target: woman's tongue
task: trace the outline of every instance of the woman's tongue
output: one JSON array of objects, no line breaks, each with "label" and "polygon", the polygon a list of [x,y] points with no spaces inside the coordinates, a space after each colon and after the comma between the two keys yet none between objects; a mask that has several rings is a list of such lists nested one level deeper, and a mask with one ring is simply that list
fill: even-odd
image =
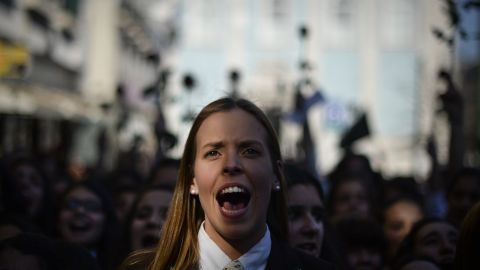
[{"label": "woman's tongue", "polygon": [[238,193],[232,193],[220,194],[217,198],[218,203],[219,203],[222,208],[223,209],[227,211],[232,211],[244,209],[246,208],[249,202],[250,198],[250,194],[247,192],[240,192],[242,193],[236,192]]},{"label": "woman's tongue", "polygon": [[227,210],[236,210],[245,208],[245,203],[241,202],[233,202],[225,201],[222,207]]}]

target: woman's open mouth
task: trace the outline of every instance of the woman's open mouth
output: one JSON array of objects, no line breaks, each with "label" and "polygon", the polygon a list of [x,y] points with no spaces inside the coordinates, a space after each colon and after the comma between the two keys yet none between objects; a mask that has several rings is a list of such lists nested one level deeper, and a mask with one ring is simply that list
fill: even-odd
[{"label": "woman's open mouth", "polygon": [[141,242],[142,248],[149,248],[153,247],[157,244],[159,240],[159,236],[155,235],[147,234],[142,237]]},{"label": "woman's open mouth", "polygon": [[295,245],[296,248],[301,250],[305,252],[314,256],[318,256],[318,245],[314,243],[309,242],[307,243],[302,243]]},{"label": "woman's open mouth", "polygon": [[230,185],[232,186],[225,187],[218,192],[216,199],[220,207],[221,212],[225,217],[232,218],[236,218],[242,216],[247,211],[247,207],[249,203],[251,197],[250,192],[246,188],[239,185]]},{"label": "woman's open mouth", "polygon": [[92,228],[93,227],[91,222],[88,220],[84,218],[78,218],[74,219],[68,223],[68,227],[72,234],[79,234],[88,233]]}]

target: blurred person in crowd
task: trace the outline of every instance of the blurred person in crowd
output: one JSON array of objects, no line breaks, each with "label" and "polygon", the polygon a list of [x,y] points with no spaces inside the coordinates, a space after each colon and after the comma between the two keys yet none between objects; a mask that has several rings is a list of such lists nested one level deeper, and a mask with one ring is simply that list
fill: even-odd
[{"label": "blurred person in crowd", "polygon": [[5,211],[11,213],[25,216],[36,226],[41,229],[44,233],[51,234],[53,212],[52,214],[53,204],[51,186],[47,178],[42,173],[37,164],[32,158],[20,156],[14,158],[8,162],[8,168],[6,172],[6,176],[2,185],[2,197]]},{"label": "blurred person in crowd", "polygon": [[89,250],[92,255],[96,258],[101,268],[105,270],[111,268],[113,258],[112,254],[114,246],[114,241],[118,236],[118,226],[110,195],[105,187],[95,180],[88,180],[76,183],[67,189],[60,203],[57,218],[57,229],[60,238],[66,241],[83,246]]},{"label": "blurred person in crowd", "polygon": [[[368,157],[362,154],[355,153],[348,149],[343,156],[329,175],[327,179],[335,179],[341,177],[337,175],[362,175],[362,176],[368,184],[374,187],[381,187],[383,180],[382,176],[378,172],[374,171],[368,158]],[[381,191],[379,190],[372,190],[374,196],[379,195]]]},{"label": "blurred person in crowd", "polygon": [[400,269],[406,262],[415,258],[427,258],[431,260],[443,270],[453,269],[454,258],[458,239],[458,229],[451,223],[442,219],[436,218],[426,218],[417,222],[412,228],[400,245],[394,258],[391,264],[392,269]]},{"label": "blurred person in crowd", "polygon": [[447,200],[448,206],[446,218],[458,227],[460,227],[463,220],[467,213],[476,202],[480,201],[480,168],[467,167],[460,170],[453,176],[447,190]]},{"label": "blurred person in crowd", "polygon": [[408,197],[417,202],[422,202],[423,198],[421,191],[416,179],[412,176],[396,176],[383,181],[383,203],[390,202],[401,197]]},{"label": "blurred person in crowd", "polygon": [[359,154],[354,153],[350,151],[347,151],[337,164],[333,170],[331,174],[342,173],[363,174],[367,174],[374,175],[375,173],[372,168],[369,159],[365,155]]},{"label": "blurred person in crowd", "polygon": [[376,217],[374,206],[374,202],[373,187],[364,179],[362,175],[352,174],[337,174],[335,178],[330,179],[331,183],[331,187],[327,206],[328,212],[333,223],[345,216],[356,216],[365,218],[370,217]]},{"label": "blurred person in crowd", "polygon": [[135,198],[138,192],[144,184],[141,177],[134,171],[130,170],[125,170],[121,169],[114,172],[109,178],[109,185],[112,195],[115,210],[117,218],[122,228],[125,224],[127,215],[130,211],[133,204]]},{"label": "blurred person in crowd", "polygon": [[129,253],[143,249],[153,248],[157,245],[160,237],[160,233],[167,216],[173,194],[173,188],[168,186],[152,185],[148,185],[141,191],[135,199],[132,208],[127,217],[126,227],[123,232],[122,239],[119,248],[119,258],[122,262]]},{"label": "blurred person in crowd", "polygon": [[178,171],[180,167],[180,160],[171,158],[164,158],[156,163],[153,167],[150,173],[150,176],[148,180],[148,184],[169,186],[174,190],[175,186],[178,174]]},{"label": "blurred person in crowd", "polygon": [[464,119],[465,104],[462,96],[460,92],[457,88],[450,73],[443,69],[438,72],[438,78],[445,83],[445,91],[438,96],[442,106],[440,112],[446,113],[449,123],[448,161],[444,169],[440,166],[434,134],[429,136],[426,146],[426,151],[429,156],[431,164],[430,174],[426,185],[427,189],[425,193],[426,211],[427,216],[440,217],[447,217],[450,221],[459,226],[468,208],[474,205],[466,201],[467,207],[460,206],[460,200],[452,201],[451,190],[455,185],[455,180],[459,175],[459,171],[463,171],[464,163],[465,142],[464,135],[465,130]]},{"label": "blurred person in crowd", "polygon": [[355,270],[382,270],[385,264],[385,255],[386,241],[381,227],[376,220],[370,218],[354,217],[343,217],[335,224],[335,228],[339,236],[341,246],[342,246],[348,269]]},{"label": "blurred person in crowd", "polygon": [[136,250],[154,247],[158,242],[160,235],[160,231],[165,222],[170,205],[173,194],[173,189],[165,186],[150,186],[139,195],[132,209],[130,222],[129,223],[131,251]]},{"label": "blurred person in crowd", "polygon": [[113,201],[115,210],[115,213],[121,227],[123,227],[127,221],[127,217],[133,206],[135,198],[139,191],[140,187],[136,185],[120,185],[116,186],[112,192]]},{"label": "blurred person in crowd", "polygon": [[477,202],[470,210],[467,214],[461,226],[459,239],[456,247],[455,262],[455,269],[470,270],[476,269],[480,269],[480,258],[476,256],[478,256],[478,252],[480,249],[480,202]]},{"label": "blurred person in crowd", "polygon": [[146,180],[151,169],[153,162],[153,158],[150,154],[145,151],[145,143],[144,138],[140,135],[136,135],[132,140],[131,145],[129,150],[119,154],[117,167],[120,168],[133,171],[137,174],[142,178],[142,182]]},{"label": "blurred person in crowd", "polygon": [[446,185],[446,171],[441,169],[441,166],[438,159],[437,147],[433,136],[429,136],[426,147],[426,151],[429,157],[431,166],[427,181],[423,183],[421,187],[423,192],[425,205],[425,211],[426,217],[434,217],[441,218],[445,217],[447,209],[447,204],[445,196]]},{"label": "blurred person in crowd", "polygon": [[414,224],[423,218],[424,216],[421,203],[411,197],[403,195],[396,198],[393,198],[387,202],[383,210],[383,228],[387,244],[387,260],[390,260],[395,254],[400,244],[404,238],[409,232]]},{"label": "blurred person in crowd", "polygon": [[288,162],[284,164],[284,170],[285,178],[288,190],[287,195],[287,200],[289,231],[289,243],[294,247],[307,253],[324,259],[339,264],[341,260],[335,245],[336,244],[331,227],[328,221],[324,201],[323,189],[320,182],[310,173],[299,165],[292,162]]},{"label": "blurred person in crowd", "polygon": [[315,178],[305,171],[294,165],[286,163],[284,167],[285,178],[288,190],[287,195],[287,202],[289,226],[289,242],[292,246],[301,250],[314,256],[319,257],[322,251],[325,230],[323,222],[326,216],[326,212],[323,200],[323,192],[319,182]]},{"label": "blurred person in crowd", "polygon": [[42,235],[36,234],[23,233],[13,237],[0,241],[0,269],[11,270],[63,270],[57,258],[56,249],[54,243],[48,238]]},{"label": "blurred person in crowd", "polygon": [[453,175],[463,167],[465,147],[464,136],[465,130],[464,119],[465,105],[463,97],[457,88],[450,73],[445,70],[440,70],[437,77],[445,83],[445,91],[441,94],[438,97],[442,105],[442,111],[446,113],[450,125],[449,129],[450,135],[447,170],[449,177]]},{"label": "blurred person in crowd", "polygon": [[290,247],[282,242],[288,237],[285,197],[286,188],[283,177],[281,152],[275,132],[267,117],[256,105],[244,99],[222,98],[209,104],[201,110],[194,121],[185,146],[171,208],[163,228],[158,246],[152,251],[141,252],[129,257],[124,264],[125,269],[222,269],[233,264],[244,269],[258,268],[263,269],[333,269],[330,264]]}]

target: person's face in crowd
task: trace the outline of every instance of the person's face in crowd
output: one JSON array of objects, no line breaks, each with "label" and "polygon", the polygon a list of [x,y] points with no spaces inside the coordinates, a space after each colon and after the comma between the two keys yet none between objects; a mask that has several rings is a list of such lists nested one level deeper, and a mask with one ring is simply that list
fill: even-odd
[{"label": "person's face in crowd", "polygon": [[352,248],[347,251],[347,262],[349,269],[356,270],[381,270],[383,265],[382,261],[382,257],[379,251],[364,247],[355,247],[357,248]]},{"label": "person's face in crowd", "polygon": [[26,270],[24,269],[32,270],[39,270],[44,269],[42,260],[35,255],[25,254],[15,249],[11,248],[7,248],[0,251],[0,270]]},{"label": "person's face in crowd", "polygon": [[324,231],[324,226],[322,221],[324,216],[324,206],[314,186],[312,185],[297,184],[289,188],[287,206],[288,204],[289,234],[289,241],[292,246],[312,255],[316,257],[320,256],[323,241]]},{"label": "person's face in crowd", "polygon": [[41,176],[37,169],[27,164],[22,164],[13,169],[13,177],[15,180],[14,184],[16,188],[15,189],[25,205],[27,212],[30,216],[34,216],[41,210],[44,193],[43,190],[43,181]]},{"label": "person's face in crowd", "polygon": [[415,238],[413,254],[420,257],[422,256],[430,258],[436,263],[440,265],[450,265],[453,263],[458,235],[458,230],[451,225],[445,222],[433,222],[422,227],[418,232]]},{"label": "person's face in crowd", "polygon": [[370,213],[370,209],[367,192],[364,185],[358,180],[354,179],[350,179],[343,182],[338,188],[336,194],[334,194],[333,206],[334,216],[339,217],[347,215],[354,215],[362,217],[367,217]]},{"label": "person's face in crowd", "polygon": [[[196,150],[194,168],[194,177],[191,189],[198,191],[200,202],[205,213],[205,230],[210,237],[214,241],[222,248],[235,243],[238,248],[249,248],[263,236],[266,228],[267,212],[272,190],[279,181],[274,171],[273,165],[266,140],[267,136],[267,131],[254,116],[240,109],[234,109],[226,112],[218,112],[211,115],[202,123],[196,136]],[[275,162],[276,166],[282,166]]]},{"label": "person's face in crowd", "polygon": [[132,191],[123,191],[118,194],[115,198],[114,204],[117,218],[120,222],[124,222],[133,204],[136,194],[136,192]]},{"label": "person's face in crowd", "polygon": [[448,199],[449,216],[454,219],[453,221],[458,223],[459,226],[460,224],[470,209],[476,202],[480,201],[480,180],[472,176],[467,176],[457,179],[458,183],[454,186]]},{"label": "person's face in crowd", "polygon": [[104,229],[106,217],[103,211],[103,206],[99,197],[89,190],[83,187],[79,187],[69,192],[66,197],[59,216],[59,229],[62,236],[67,241],[89,247],[89,246],[94,245],[98,242]]},{"label": "person's face in crowd", "polygon": [[159,239],[161,229],[166,219],[168,210],[173,194],[174,193],[164,190],[151,190],[144,194],[139,203],[132,221],[131,228],[131,238],[132,250],[135,250],[152,247],[156,245]]},{"label": "person's face in crowd", "polygon": [[413,225],[423,217],[422,211],[415,203],[408,201],[398,201],[385,210],[384,215],[385,219],[384,224],[384,230],[387,241],[391,247],[392,251],[396,250],[399,245],[404,238],[410,231]]}]

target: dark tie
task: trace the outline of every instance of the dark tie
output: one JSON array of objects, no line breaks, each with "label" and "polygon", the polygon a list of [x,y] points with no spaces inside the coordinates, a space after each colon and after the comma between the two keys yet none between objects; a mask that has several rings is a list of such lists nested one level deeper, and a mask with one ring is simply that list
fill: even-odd
[{"label": "dark tie", "polygon": [[243,266],[241,265],[240,261],[236,260],[233,260],[224,267],[223,266],[223,270],[244,270]]}]

